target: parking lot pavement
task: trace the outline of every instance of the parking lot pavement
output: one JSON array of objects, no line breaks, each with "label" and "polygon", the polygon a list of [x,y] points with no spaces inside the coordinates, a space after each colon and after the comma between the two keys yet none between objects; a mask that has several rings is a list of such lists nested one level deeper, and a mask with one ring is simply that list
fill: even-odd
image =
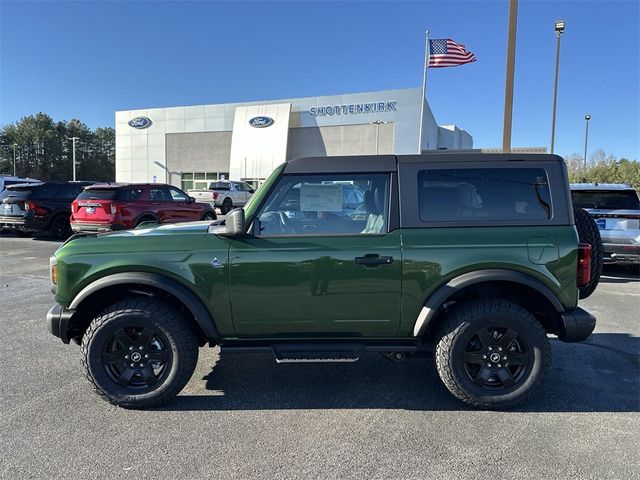
[{"label": "parking lot pavement", "polygon": [[354,364],[276,365],[271,355],[218,355],[218,349],[202,349],[196,374],[175,403],[156,411],[129,411],[110,406],[93,394],[82,374],[77,345],[65,346],[47,332],[43,318],[53,301],[48,280],[48,257],[60,244],[43,238],[21,238],[0,234],[0,461],[0,478],[183,478],[449,478],[638,478],[640,451],[640,282],[621,268],[607,268],[597,291],[582,304],[598,316],[597,330],[585,344],[567,344],[553,340],[554,368],[537,397],[511,413],[474,411],[455,401],[440,384],[429,359],[417,358],[394,364],[373,353]]}]

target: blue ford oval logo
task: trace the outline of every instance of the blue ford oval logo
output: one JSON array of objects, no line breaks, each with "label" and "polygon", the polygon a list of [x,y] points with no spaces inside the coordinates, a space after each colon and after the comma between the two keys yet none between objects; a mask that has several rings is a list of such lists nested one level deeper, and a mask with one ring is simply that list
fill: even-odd
[{"label": "blue ford oval logo", "polygon": [[249,123],[252,127],[258,128],[262,128],[271,126],[274,122],[274,119],[271,118],[266,116],[257,116],[259,117],[250,118]]},{"label": "blue ford oval logo", "polygon": [[143,129],[148,127],[152,125],[152,121],[147,117],[143,116],[139,117],[138,117],[131,119],[128,123],[128,125],[133,128],[139,129]]}]

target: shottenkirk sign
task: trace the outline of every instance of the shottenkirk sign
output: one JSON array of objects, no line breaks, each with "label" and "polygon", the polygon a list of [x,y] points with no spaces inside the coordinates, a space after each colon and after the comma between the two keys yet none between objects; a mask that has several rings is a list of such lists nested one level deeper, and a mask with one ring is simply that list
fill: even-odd
[{"label": "shottenkirk sign", "polygon": [[329,116],[338,115],[361,114],[380,112],[384,112],[397,111],[396,105],[397,101],[386,101],[384,102],[378,102],[354,104],[334,105],[310,107],[309,113],[313,116]]}]

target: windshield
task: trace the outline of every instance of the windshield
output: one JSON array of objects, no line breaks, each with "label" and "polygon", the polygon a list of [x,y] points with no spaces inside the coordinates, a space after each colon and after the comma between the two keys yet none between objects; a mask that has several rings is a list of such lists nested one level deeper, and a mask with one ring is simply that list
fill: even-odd
[{"label": "windshield", "polygon": [[577,191],[572,191],[572,197],[574,205],[580,208],[597,209],[613,209],[640,210],[640,202],[635,191],[631,190],[613,191],[600,190],[598,191]]}]

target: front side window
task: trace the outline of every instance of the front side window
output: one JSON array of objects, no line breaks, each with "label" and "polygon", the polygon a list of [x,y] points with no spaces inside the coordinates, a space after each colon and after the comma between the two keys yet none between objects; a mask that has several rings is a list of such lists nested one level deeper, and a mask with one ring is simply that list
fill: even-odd
[{"label": "front side window", "polygon": [[170,188],[169,190],[173,201],[180,202],[188,202],[189,200],[188,196],[179,190],[174,188]]},{"label": "front side window", "polygon": [[387,232],[389,193],[389,176],[385,174],[340,174],[338,175],[299,175],[283,176],[266,199],[257,215],[259,232],[254,230],[254,234],[262,236],[348,235],[382,234]]},{"label": "front side window", "polygon": [[541,168],[471,168],[467,169],[441,169],[423,170],[418,173],[418,190],[420,219],[425,222],[458,222],[467,223],[527,221],[541,221],[551,219],[552,215],[550,192],[546,171]]},{"label": "front side window", "polygon": [[150,201],[155,202],[168,202],[173,200],[166,188],[151,188],[149,195]]}]

